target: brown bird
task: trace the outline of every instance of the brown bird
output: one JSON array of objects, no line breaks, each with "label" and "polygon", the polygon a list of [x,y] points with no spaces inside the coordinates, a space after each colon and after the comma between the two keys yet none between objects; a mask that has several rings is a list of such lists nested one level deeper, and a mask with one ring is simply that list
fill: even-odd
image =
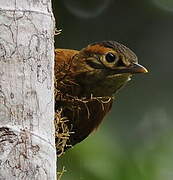
[{"label": "brown bird", "polygon": [[[130,49],[119,43],[114,41],[104,41],[102,42],[94,43],[79,51],[66,49],[55,49],[55,87],[56,91],[55,100],[55,111],[61,112],[61,117],[66,118],[66,126],[69,132],[72,132],[66,140],[66,146],[63,148],[67,149],[71,145],[73,146],[83,140],[94,130],[99,126],[105,116],[110,110],[112,106],[113,97],[119,90],[122,87],[128,82],[133,74],[140,73],[146,73],[147,69],[140,65],[138,63],[137,57]],[[63,127],[58,127],[58,133],[63,133]],[[58,137],[55,142],[59,142]],[[58,147],[58,151],[62,148]]]}]

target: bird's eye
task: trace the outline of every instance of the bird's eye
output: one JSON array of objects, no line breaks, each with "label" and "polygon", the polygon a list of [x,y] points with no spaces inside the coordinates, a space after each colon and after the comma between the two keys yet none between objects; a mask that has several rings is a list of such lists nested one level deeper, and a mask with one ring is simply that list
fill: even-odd
[{"label": "bird's eye", "polygon": [[117,56],[115,54],[111,53],[107,53],[105,57],[105,58],[108,63],[112,63],[117,60]]}]

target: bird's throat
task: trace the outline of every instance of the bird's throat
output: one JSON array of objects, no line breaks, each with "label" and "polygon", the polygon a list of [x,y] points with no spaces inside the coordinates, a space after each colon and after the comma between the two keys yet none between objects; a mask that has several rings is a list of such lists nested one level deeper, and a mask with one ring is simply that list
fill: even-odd
[{"label": "bird's throat", "polygon": [[100,97],[107,96],[111,97],[112,96],[120,90],[130,79],[131,75],[129,74],[118,74],[114,75],[111,75],[101,79],[102,80],[95,78],[97,79],[92,79],[92,81],[86,79],[85,84],[83,84],[84,89],[83,96],[84,96],[88,97],[92,95],[91,94],[95,97]]}]

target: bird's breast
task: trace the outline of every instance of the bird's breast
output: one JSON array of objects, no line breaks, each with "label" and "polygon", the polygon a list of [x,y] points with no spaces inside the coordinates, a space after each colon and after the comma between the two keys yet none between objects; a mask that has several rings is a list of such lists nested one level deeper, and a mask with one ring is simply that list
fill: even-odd
[{"label": "bird's breast", "polygon": [[69,121],[67,122],[69,130],[69,131],[73,133],[70,135],[70,141],[68,142],[70,145],[74,145],[78,143],[84,139],[95,129],[99,126],[105,116],[110,110],[112,106],[113,99],[110,97],[105,98],[105,97],[100,98],[94,97],[93,98],[87,99],[81,99],[73,98],[70,100],[69,98],[56,101],[55,108],[55,109],[63,107],[62,108],[62,115],[68,119]]}]

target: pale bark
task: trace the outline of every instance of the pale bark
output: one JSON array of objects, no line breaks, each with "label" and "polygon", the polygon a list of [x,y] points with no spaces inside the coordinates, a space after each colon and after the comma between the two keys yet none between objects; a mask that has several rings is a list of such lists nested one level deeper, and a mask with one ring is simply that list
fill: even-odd
[{"label": "pale bark", "polygon": [[53,80],[54,50],[54,20],[51,7],[51,0],[0,0],[0,179],[33,180],[51,180],[56,179],[56,155],[54,139],[54,111]]}]

